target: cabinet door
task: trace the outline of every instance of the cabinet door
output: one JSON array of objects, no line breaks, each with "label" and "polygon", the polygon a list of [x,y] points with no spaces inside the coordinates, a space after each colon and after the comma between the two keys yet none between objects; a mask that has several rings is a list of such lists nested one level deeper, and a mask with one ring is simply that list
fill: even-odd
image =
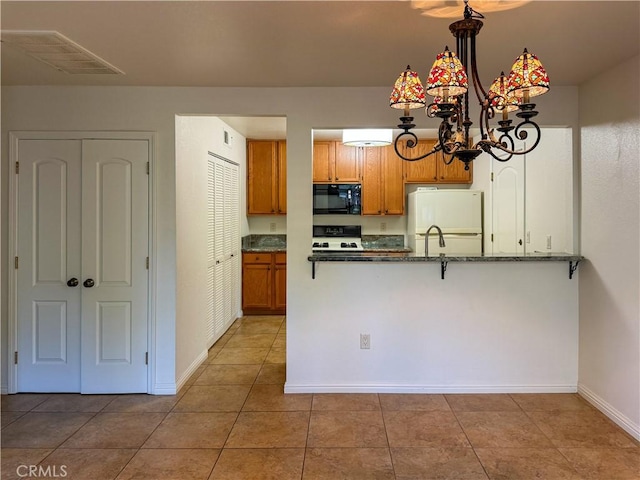
[{"label": "cabinet door", "polygon": [[470,163],[469,170],[465,170],[465,166],[463,162],[455,158],[449,165],[446,165],[439,153],[438,165],[437,163],[438,171],[438,183],[446,183],[467,184],[472,183],[473,162]]},{"label": "cabinet door", "polygon": [[286,264],[280,264],[276,263],[275,268],[274,286],[275,288],[274,309],[281,311],[284,311],[286,308]]},{"label": "cabinet door", "polygon": [[286,141],[278,141],[278,175],[277,179],[278,187],[277,189],[278,193],[278,204],[277,213],[281,214],[285,214],[287,210],[287,188],[286,177],[287,169],[286,146]]},{"label": "cabinet door", "polygon": [[335,158],[334,181],[338,183],[356,183],[360,182],[360,159],[362,148],[360,147],[346,146],[339,142],[335,142]]},{"label": "cabinet door", "polygon": [[[441,161],[441,153],[439,152],[418,161],[404,161],[404,167],[405,181],[409,183],[433,183],[437,181],[437,163]],[[402,154],[409,158],[415,158],[431,151],[437,140],[427,140],[421,139],[414,148],[408,148],[405,141],[403,148]]]},{"label": "cabinet door", "polygon": [[313,149],[313,182],[318,183],[329,183],[333,182],[333,167],[335,163],[335,142],[327,141],[314,142]]},{"label": "cabinet door", "polygon": [[247,214],[275,214],[277,194],[275,188],[277,169],[277,142],[273,141],[258,141],[252,140],[248,142],[248,150],[247,157],[248,161],[247,174]]},{"label": "cabinet door", "polygon": [[272,308],[272,297],[273,293],[272,286],[271,254],[243,254],[242,302],[243,309],[260,309],[265,310]]},{"label": "cabinet door", "polygon": [[383,155],[384,148],[365,148],[363,158],[362,191],[362,215],[381,215],[383,210],[383,197],[381,180],[384,160]]},{"label": "cabinet door", "polygon": [[393,145],[387,147],[375,147],[381,149],[384,156],[384,165],[383,169],[382,182],[384,205],[384,215],[404,215],[404,205],[405,201],[403,175],[403,165],[404,161],[396,155]]}]

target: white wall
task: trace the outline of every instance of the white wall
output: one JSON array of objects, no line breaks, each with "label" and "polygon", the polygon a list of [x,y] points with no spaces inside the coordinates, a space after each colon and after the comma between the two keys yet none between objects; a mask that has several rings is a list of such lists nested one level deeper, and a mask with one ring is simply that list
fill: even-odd
[{"label": "white wall", "polygon": [[639,179],[640,145],[640,102],[638,86],[639,56],[580,86],[580,110],[582,165],[582,252],[588,260],[580,268],[580,392],[640,440],[640,194]]},{"label": "white wall", "polygon": [[[175,352],[177,389],[182,385],[207,356],[206,320],[207,294],[206,290],[207,280],[207,172],[208,152],[213,152],[239,165],[240,190],[241,194],[239,201],[244,198],[246,171],[246,142],[244,137],[217,118],[205,116],[177,116],[175,121],[176,129],[176,265],[176,313]],[[222,141],[225,129],[230,135],[231,141],[229,146]],[[246,215],[242,214],[241,228],[246,234],[247,228]],[[240,290],[237,294],[240,305]],[[247,212],[244,207],[240,212]]]},{"label": "white wall", "polygon": [[[176,361],[176,270],[176,169],[175,114],[198,115],[287,116],[288,186],[287,239],[288,243],[288,364],[298,383],[302,374],[311,382],[317,381],[311,369],[304,375],[305,365],[312,365],[311,360],[325,356],[341,341],[342,331],[327,323],[311,349],[303,350],[296,346],[309,342],[307,332],[318,331],[318,320],[336,316],[332,305],[339,288],[328,295],[315,289],[319,285],[310,278],[311,264],[307,261],[312,237],[311,188],[312,129],[356,127],[366,124],[371,127],[388,127],[398,124],[398,112],[388,107],[389,88],[281,88],[265,89],[243,88],[73,87],[2,87],[2,138],[6,139],[9,130],[136,130],[157,132],[156,164],[154,170],[157,188],[156,223],[157,254],[153,260],[158,284],[156,348],[157,364],[153,376],[156,387],[161,390],[175,387],[177,368]],[[577,126],[577,88],[557,87],[538,100],[541,124]],[[2,145],[2,236],[2,260],[7,259],[7,190],[8,147],[5,140]],[[367,297],[382,298],[402,291],[385,275],[380,275],[378,282],[369,286]],[[7,272],[2,268],[2,359],[9,358],[6,347],[7,317]],[[493,302],[494,293],[490,282],[481,282],[485,299],[476,308],[488,308]],[[485,328],[491,330],[506,320],[508,311],[495,311]],[[568,296],[553,306],[559,311],[569,311],[578,299]],[[533,268],[538,282],[543,283],[556,275]],[[365,298],[358,297],[353,311],[368,312]],[[353,368],[367,369],[371,367],[364,357]],[[367,328],[375,320],[362,317],[360,328]],[[412,305],[403,305],[395,315],[403,317],[404,308],[413,309]],[[425,128],[433,128],[436,122],[424,118]],[[6,360],[2,372],[2,384],[6,385]],[[318,310],[309,316],[310,305]],[[458,293],[458,299],[465,298],[463,293]],[[338,351],[337,358],[346,358]]]}]

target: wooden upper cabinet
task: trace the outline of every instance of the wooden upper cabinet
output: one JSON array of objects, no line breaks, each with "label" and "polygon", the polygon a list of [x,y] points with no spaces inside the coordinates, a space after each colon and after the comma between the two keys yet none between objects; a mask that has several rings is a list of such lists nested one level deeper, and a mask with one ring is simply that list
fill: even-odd
[{"label": "wooden upper cabinet", "polygon": [[318,183],[329,183],[333,181],[333,168],[335,164],[335,142],[329,141],[318,141],[313,143],[313,182]]},{"label": "wooden upper cabinet", "polygon": [[[445,165],[443,153],[440,151],[421,160],[404,162],[405,183],[439,183],[462,184],[468,184],[472,183],[472,164],[469,170],[464,170],[464,163],[456,159],[449,165]],[[422,156],[432,150],[437,141],[436,139],[420,139],[417,145],[413,148],[406,147],[406,142],[403,146],[403,155],[410,158]]]},{"label": "wooden upper cabinet", "polygon": [[384,200],[382,180],[383,164],[384,161],[382,153],[382,148],[366,148],[364,152],[362,164],[362,188],[361,192],[362,198],[362,215],[383,215]]},{"label": "wooden upper cabinet", "polygon": [[472,184],[473,174],[473,161],[469,165],[469,170],[465,170],[465,164],[458,159],[454,159],[448,166],[442,161],[438,161],[438,183]]},{"label": "wooden upper cabinet", "polygon": [[344,146],[341,142],[335,141],[316,141],[313,147],[313,183],[360,183],[360,161],[362,148],[357,147]]},{"label": "wooden upper cabinet", "polygon": [[[404,167],[405,181],[409,183],[432,183],[437,181],[437,163],[442,158],[440,153],[436,153],[418,161],[404,161]],[[437,140],[420,140],[414,148],[410,148],[406,146],[406,142],[403,143],[402,152],[405,157],[412,158],[418,157],[427,153],[432,150]]]},{"label": "wooden upper cabinet", "polygon": [[335,156],[334,179],[336,183],[359,183],[361,178],[360,173],[360,159],[362,152],[362,147],[346,146],[339,142],[335,142]]},{"label": "wooden upper cabinet", "polygon": [[364,148],[364,152],[362,164],[362,215],[404,215],[404,201],[403,162],[395,153],[393,146],[386,147],[374,147]]},{"label": "wooden upper cabinet", "polygon": [[285,214],[287,210],[287,166],[286,145],[286,141],[280,140],[278,143],[278,184],[277,188],[278,194],[278,207],[277,209],[279,214]]},{"label": "wooden upper cabinet", "polygon": [[274,140],[247,140],[247,214],[276,214],[286,214],[286,142]]}]

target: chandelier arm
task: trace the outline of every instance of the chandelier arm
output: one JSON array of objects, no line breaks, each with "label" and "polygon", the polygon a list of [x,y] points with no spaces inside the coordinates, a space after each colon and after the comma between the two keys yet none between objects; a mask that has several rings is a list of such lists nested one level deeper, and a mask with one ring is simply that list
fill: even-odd
[{"label": "chandelier arm", "polygon": [[477,98],[480,104],[482,105],[484,100],[487,98],[487,94],[482,85],[479,76],[477,68],[476,53],[476,34],[472,33],[470,38],[471,42],[471,65],[472,81]]},{"label": "chandelier arm", "polygon": [[413,158],[404,156],[400,151],[398,147],[400,143],[400,139],[404,137],[408,137],[406,144],[409,148],[413,148],[418,145],[419,141],[416,135],[412,132],[408,131],[404,131],[398,135],[394,142],[394,149],[397,156],[406,161],[418,161],[423,159],[435,153],[442,148],[438,143],[432,150],[425,154],[421,156]]}]

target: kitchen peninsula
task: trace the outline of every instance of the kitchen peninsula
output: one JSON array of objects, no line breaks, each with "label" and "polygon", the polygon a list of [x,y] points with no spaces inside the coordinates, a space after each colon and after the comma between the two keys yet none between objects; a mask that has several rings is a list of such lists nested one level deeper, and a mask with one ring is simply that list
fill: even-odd
[{"label": "kitchen peninsula", "polygon": [[571,279],[579,263],[585,257],[568,253],[534,253],[522,255],[497,254],[477,255],[472,254],[456,255],[438,255],[426,256],[413,252],[386,252],[382,253],[372,252],[363,252],[359,253],[351,252],[346,253],[340,252],[324,252],[311,254],[308,259],[312,264],[312,278],[315,278],[316,262],[376,262],[413,263],[438,262],[441,266],[441,278],[445,279],[445,272],[449,262],[475,262],[479,263],[488,262],[569,262],[569,278]]}]

